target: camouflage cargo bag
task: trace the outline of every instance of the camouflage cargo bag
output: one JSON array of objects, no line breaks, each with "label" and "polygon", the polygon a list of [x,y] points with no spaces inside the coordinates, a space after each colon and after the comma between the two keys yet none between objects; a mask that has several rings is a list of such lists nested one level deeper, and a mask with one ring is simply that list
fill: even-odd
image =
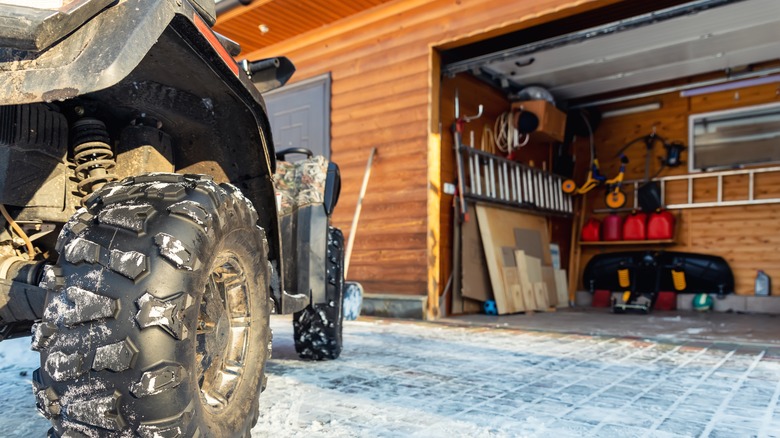
[{"label": "camouflage cargo bag", "polygon": [[328,160],[321,155],[296,162],[287,162],[279,161],[274,178],[278,207],[281,215],[286,215],[301,207],[324,202],[325,185],[328,166]]}]

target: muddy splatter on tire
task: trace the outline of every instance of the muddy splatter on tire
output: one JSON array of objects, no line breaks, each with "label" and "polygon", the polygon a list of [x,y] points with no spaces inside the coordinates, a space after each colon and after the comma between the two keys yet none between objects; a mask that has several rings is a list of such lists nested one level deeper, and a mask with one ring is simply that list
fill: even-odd
[{"label": "muddy splatter on tire", "polygon": [[246,436],[257,420],[258,396],[265,384],[264,369],[270,343],[267,244],[263,230],[257,227],[257,212],[233,185],[217,185],[206,177],[170,174],[151,174],[106,185],[87,199],[86,204],[64,227],[57,244],[59,263],[48,268],[41,285],[48,290],[44,319],[33,328],[33,348],[41,352],[41,368],[34,373],[33,383],[38,410],[54,424],[50,436],[139,436],[143,437]]},{"label": "muddy splatter on tire", "polygon": [[322,304],[310,304],[303,310],[294,314],[293,320],[295,347],[297,352],[301,358],[312,360],[329,360],[336,359],[340,356],[342,349],[343,313],[343,294],[344,286],[343,269],[344,263],[343,234],[339,229],[329,226],[328,235],[326,277],[326,302]]}]

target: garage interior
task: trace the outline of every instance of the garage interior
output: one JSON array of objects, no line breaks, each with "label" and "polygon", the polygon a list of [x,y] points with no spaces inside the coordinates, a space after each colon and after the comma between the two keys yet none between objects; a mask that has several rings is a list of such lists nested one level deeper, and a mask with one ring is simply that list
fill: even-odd
[{"label": "garage interior", "polygon": [[440,49],[442,75],[440,95],[442,181],[445,187],[440,210],[442,306],[448,316],[484,313],[491,315],[530,314],[557,309],[600,307],[621,313],[712,308],[723,312],[779,314],[780,302],[770,285],[780,274],[778,223],[780,192],[780,70],[780,4],[771,0],[703,0],[622,3],[474,43]]}]

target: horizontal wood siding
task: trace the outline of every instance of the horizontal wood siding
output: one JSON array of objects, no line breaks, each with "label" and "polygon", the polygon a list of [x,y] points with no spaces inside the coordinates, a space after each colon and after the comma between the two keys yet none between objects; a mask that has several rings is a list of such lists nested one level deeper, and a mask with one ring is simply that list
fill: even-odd
[{"label": "horizontal wood siding", "polygon": [[[247,54],[248,60],[283,55],[288,57],[297,65],[296,81],[329,72],[332,78],[331,139],[332,157],[340,166],[344,183],[340,202],[333,220],[348,236],[366,161],[373,146],[378,150],[363,206],[348,278],[361,282],[368,293],[395,293],[433,296],[442,286],[439,281],[439,252],[451,243],[441,235],[451,233],[446,227],[440,231],[440,211],[446,211],[447,197],[440,202],[439,150],[430,153],[431,144],[438,149],[438,102],[431,104],[432,95],[438,95],[438,81],[433,76],[433,47],[489,31],[493,33],[502,28],[513,30],[539,20],[551,19],[608,3],[614,0],[427,0],[396,0]],[[441,161],[451,171],[451,155]],[[452,143],[443,142],[446,151]],[[450,221],[443,216],[441,224]]]},{"label": "horizontal wood siding", "polygon": [[[692,209],[673,212],[678,216],[677,244],[665,249],[672,250],[717,255],[726,259],[734,272],[737,293],[751,295],[757,270],[762,269],[775,279],[780,277],[780,205],[770,205]],[[681,98],[677,92],[613,106],[627,107],[650,102],[660,102],[663,107],[659,110],[603,120],[596,132],[597,153],[604,172],[609,178],[616,174],[618,165],[615,155],[622,145],[639,136],[649,134],[654,127],[661,136],[688,144],[688,115],[780,101],[780,87],[775,84],[753,87],[690,98]],[[625,151],[630,161],[626,175],[627,179],[644,178],[645,149],[643,144],[638,144]],[[780,196],[780,178],[774,175],[765,175],[755,179],[758,197]],[[745,199],[748,185],[746,179],[733,177],[724,180],[724,199]],[[714,201],[718,198],[714,180],[694,184],[694,200],[699,201]],[[596,254],[605,251],[641,250],[653,247],[636,246],[632,247],[585,247],[582,253],[582,268]],[[666,187],[667,203],[687,202],[687,184],[674,182]],[[604,189],[596,189],[589,198],[589,206],[603,207]],[[654,149],[651,174],[659,170],[659,158],[665,155],[665,151],[659,143]],[[684,165],[675,169],[667,169],[661,175],[687,174],[688,151],[682,154]],[[588,154],[587,144],[580,140],[576,146],[577,156],[581,162]],[[580,175],[578,181],[584,180],[583,167],[580,161]]]}]

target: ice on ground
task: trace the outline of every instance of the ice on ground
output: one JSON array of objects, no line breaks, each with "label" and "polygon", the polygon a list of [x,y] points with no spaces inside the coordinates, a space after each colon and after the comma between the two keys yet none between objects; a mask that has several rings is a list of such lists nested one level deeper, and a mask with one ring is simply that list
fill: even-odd
[{"label": "ice on ground", "polygon": [[345,322],[343,354],[339,360],[324,362],[299,361],[293,347],[290,317],[274,316],[272,325],[274,329],[274,357],[267,366],[268,387],[261,397],[260,418],[252,436],[299,437],[588,437],[622,438],[627,436],[674,437],[709,435],[739,436],[739,432],[771,437],[780,421],[780,363],[764,357],[764,351],[739,352],[641,340],[484,328],[463,328],[398,322],[362,321]]},{"label": "ice on ground", "polygon": [[49,422],[39,414],[35,406],[35,400],[32,389],[31,379],[33,371],[41,365],[38,353],[30,350],[30,339],[26,337],[4,341],[0,343],[0,413],[0,436],[11,438],[45,437],[50,426]]},{"label": "ice on ground", "polygon": [[707,329],[705,328],[699,328],[693,327],[695,328],[690,328],[686,329],[686,333],[689,334],[695,335],[697,334],[701,334],[707,332]]},{"label": "ice on ground", "polygon": [[[702,348],[699,342],[690,345],[619,338],[488,328],[466,328],[419,323],[362,320],[345,322],[344,349],[338,361],[311,362],[298,359],[293,343],[291,316],[273,316],[274,358],[267,364],[268,386],[260,399],[260,417],[252,432],[252,437],[418,437],[422,438],[489,437],[593,437],[778,436],[780,421],[780,350],[735,345],[729,349]],[[44,436],[49,423],[36,413],[30,382],[32,371],[39,366],[37,354],[29,350],[29,338],[0,342],[0,437]]]}]

